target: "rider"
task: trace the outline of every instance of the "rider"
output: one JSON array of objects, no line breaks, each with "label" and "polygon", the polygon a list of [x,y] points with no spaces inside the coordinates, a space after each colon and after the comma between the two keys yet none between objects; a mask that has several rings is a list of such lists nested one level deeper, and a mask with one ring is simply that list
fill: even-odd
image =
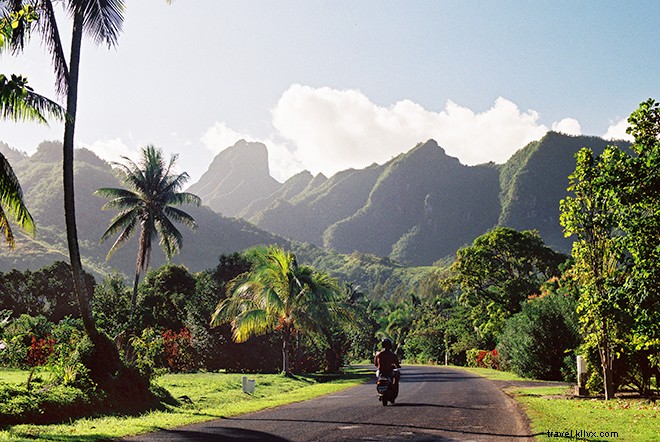
[{"label": "rider", "polygon": [[381,343],[382,345],[382,350],[375,355],[374,362],[377,368],[376,376],[379,377],[380,375],[392,378],[395,386],[398,390],[398,384],[400,373],[393,368],[400,368],[399,360],[396,354],[392,350],[392,341],[388,338],[384,338]]}]

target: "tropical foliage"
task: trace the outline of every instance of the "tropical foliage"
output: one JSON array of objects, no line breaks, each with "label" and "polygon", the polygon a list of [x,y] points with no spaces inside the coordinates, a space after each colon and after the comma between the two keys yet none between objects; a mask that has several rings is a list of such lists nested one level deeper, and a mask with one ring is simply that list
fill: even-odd
[{"label": "tropical foliage", "polygon": [[115,163],[123,173],[125,182],[131,189],[113,188],[100,188],[94,193],[111,199],[102,209],[116,208],[121,210],[113,219],[101,238],[101,242],[120,232],[108,253],[108,257],[129,240],[137,227],[140,228],[133,294],[131,304],[133,311],[136,304],[138,283],[141,273],[148,267],[151,255],[153,240],[160,236],[160,244],[168,260],[182,248],[183,237],[172,221],[182,223],[194,229],[198,226],[192,216],[175,206],[186,204],[199,205],[201,201],[196,195],[179,191],[187,181],[189,177],[187,173],[175,174],[173,172],[177,156],[173,155],[167,163],[163,157],[162,151],[152,146],[147,146],[141,150],[141,160],[138,165],[125,156],[126,164]]},{"label": "tropical foliage", "polygon": [[637,370],[640,379],[637,383],[643,392],[649,388],[651,375],[658,372],[660,357],[660,317],[657,312],[660,305],[659,281],[660,221],[657,171],[660,164],[660,104],[651,99],[642,104],[630,117],[628,132],[636,138],[631,150],[623,150],[613,146],[609,147],[600,155],[596,155],[587,148],[577,153],[575,172],[570,176],[571,184],[569,190],[575,194],[561,201],[561,221],[567,236],[576,235],[573,250],[580,293],[578,310],[586,343],[598,351],[606,399],[612,398],[618,386],[630,381],[630,373]]},{"label": "tropical foliage", "polygon": [[287,373],[291,372],[289,363],[291,340],[300,333],[319,331],[322,324],[329,324],[338,317],[346,317],[348,313],[341,304],[339,297],[340,290],[337,282],[326,274],[318,272],[311,267],[299,265],[294,255],[276,247],[255,249],[251,257],[255,261],[251,271],[234,279],[228,288],[231,294],[219,303],[211,320],[213,325],[219,325],[227,322],[231,323],[234,339],[238,342],[243,342],[251,337],[277,330],[282,339],[282,372]]}]

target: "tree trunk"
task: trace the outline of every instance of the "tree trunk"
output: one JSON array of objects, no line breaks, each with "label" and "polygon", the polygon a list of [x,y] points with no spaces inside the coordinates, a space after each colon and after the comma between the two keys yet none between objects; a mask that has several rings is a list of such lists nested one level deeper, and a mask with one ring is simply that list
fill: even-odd
[{"label": "tree trunk", "polygon": [[74,14],[67,96],[67,109],[68,117],[65,123],[65,129],[63,147],[63,181],[65,220],[67,235],[67,240],[73,277],[74,287],[84,327],[94,346],[94,352],[84,363],[89,368],[91,378],[105,391],[114,396],[118,390],[116,386],[116,377],[123,365],[116,347],[106,336],[99,333],[95,326],[90,307],[90,295],[86,286],[81,261],[77,234],[75,208],[74,181],[74,137],[77,106],[77,91],[79,75],[80,54],[83,32],[83,16],[81,11],[77,10]]},{"label": "tree trunk", "polygon": [[70,262],[72,269],[74,286],[85,331],[94,342],[98,333],[91,314],[89,294],[85,284],[79,249],[76,223],[74,185],[74,137],[77,106],[77,92],[81,45],[83,33],[83,15],[78,11],[74,16],[67,98],[67,111],[68,117],[65,123],[65,127],[63,147],[63,182],[65,219]]},{"label": "tree trunk", "polygon": [[[600,349],[601,362],[603,373],[603,379],[605,395],[605,400],[609,400],[614,398],[615,392],[613,373],[613,355],[607,334],[605,334]],[[604,333],[606,333],[606,327],[603,326]]]},{"label": "tree trunk", "polygon": [[131,300],[131,306],[129,322],[129,331],[133,332],[135,314],[137,302],[137,298],[138,286],[140,276],[140,272],[139,267],[136,271],[134,282],[133,290]]},{"label": "tree trunk", "polygon": [[283,333],[283,347],[282,351],[283,355],[283,364],[282,369],[283,373],[287,375],[290,374],[289,358],[290,336],[289,332],[285,330]]}]

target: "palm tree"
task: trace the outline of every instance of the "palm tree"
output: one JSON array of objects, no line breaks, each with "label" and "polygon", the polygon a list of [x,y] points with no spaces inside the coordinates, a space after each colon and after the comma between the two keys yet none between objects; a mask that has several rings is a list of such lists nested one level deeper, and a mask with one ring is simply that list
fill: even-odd
[{"label": "palm tree", "polygon": [[128,164],[113,163],[121,169],[124,175],[125,183],[132,189],[110,188],[100,188],[94,193],[111,199],[102,209],[117,208],[121,210],[111,221],[110,225],[101,237],[101,243],[121,231],[108,253],[108,259],[122,245],[129,240],[139,224],[140,230],[136,268],[131,305],[131,318],[132,320],[136,305],[138,282],[141,274],[149,265],[153,240],[160,236],[160,244],[168,260],[181,249],[183,240],[181,234],[171,221],[180,222],[194,229],[197,227],[195,220],[187,213],[173,206],[184,204],[200,205],[201,201],[199,197],[193,194],[179,191],[189,178],[188,173],[171,174],[177,158],[174,154],[166,164],[162,152],[153,146],[147,146],[141,150],[141,160],[139,165],[126,157],[122,157]]},{"label": "palm tree", "polygon": [[[36,93],[27,85],[27,81],[24,77],[13,75],[9,78],[0,73],[0,119],[18,121],[33,120],[47,125],[45,114],[59,119],[64,118],[64,111],[58,104]],[[13,249],[15,245],[14,236],[6,214],[10,214],[13,220],[27,233],[32,236],[35,228],[33,219],[24,203],[20,184],[10,164],[0,152],[0,229],[9,247]]]},{"label": "palm tree", "polygon": [[244,342],[251,337],[260,335],[277,330],[282,336],[282,367],[285,374],[290,373],[289,354],[292,337],[301,332],[312,331],[320,331],[324,322],[331,320],[333,307],[340,292],[337,282],[326,274],[315,271],[312,267],[299,265],[294,255],[278,247],[272,246],[268,248],[257,248],[252,251],[254,266],[251,271],[236,278],[228,286],[229,296],[219,303],[211,320],[211,325],[216,326],[226,323],[231,323],[234,341]]},{"label": "palm tree", "polygon": [[66,115],[63,146],[63,178],[65,221],[67,233],[67,242],[73,276],[73,280],[82,319],[86,332],[95,344],[107,348],[107,343],[100,338],[91,314],[88,289],[85,284],[78,241],[75,210],[74,179],[74,138],[77,108],[77,103],[80,57],[83,34],[88,34],[97,43],[105,43],[110,47],[116,45],[123,21],[124,0],[63,0],[62,3],[73,23],[70,56],[68,64],[65,54],[54,9],[55,0],[13,0],[9,2],[3,2],[0,12],[5,17],[11,17],[11,13],[18,13],[32,8],[38,19],[18,21],[16,26],[12,28],[9,45],[15,53],[22,51],[31,31],[36,30],[43,38],[44,45],[51,56],[56,76],[56,90],[59,96],[66,97]]},{"label": "palm tree", "polygon": [[[46,115],[59,119],[63,119],[64,111],[58,104],[47,98],[34,92],[32,88],[27,85],[27,79],[21,76],[0,74],[0,119],[18,121],[33,120],[47,125]],[[14,236],[6,214],[10,214],[14,221],[27,233],[32,236],[35,228],[33,219],[24,203],[20,184],[11,166],[4,155],[0,154],[0,229],[9,247],[13,249],[15,245]],[[0,50],[9,45],[14,27],[23,26],[35,20],[34,12],[28,8],[10,15],[4,6],[0,11]]]}]

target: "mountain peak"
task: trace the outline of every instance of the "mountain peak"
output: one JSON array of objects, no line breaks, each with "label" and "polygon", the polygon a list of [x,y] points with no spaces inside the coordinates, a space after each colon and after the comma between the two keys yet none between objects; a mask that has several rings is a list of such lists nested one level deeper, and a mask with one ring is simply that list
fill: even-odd
[{"label": "mountain peak", "polygon": [[268,162],[268,151],[264,143],[250,142],[242,139],[220,152],[214,159],[208,169],[202,176],[198,182],[190,186],[188,191],[197,194],[205,204],[227,216],[236,216],[252,202],[260,198],[266,197],[277,190],[282,185],[271,177]]}]

